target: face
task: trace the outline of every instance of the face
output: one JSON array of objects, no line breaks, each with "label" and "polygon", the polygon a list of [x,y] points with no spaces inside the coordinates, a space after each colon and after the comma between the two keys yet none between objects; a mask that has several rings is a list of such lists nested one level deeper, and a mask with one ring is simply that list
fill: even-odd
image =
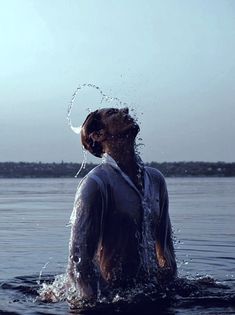
[{"label": "face", "polygon": [[112,136],[131,135],[132,133],[135,137],[139,131],[139,127],[135,120],[129,114],[129,109],[127,108],[120,109],[116,108],[106,108],[108,109],[103,109],[99,110],[103,124],[105,125],[105,133]]}]

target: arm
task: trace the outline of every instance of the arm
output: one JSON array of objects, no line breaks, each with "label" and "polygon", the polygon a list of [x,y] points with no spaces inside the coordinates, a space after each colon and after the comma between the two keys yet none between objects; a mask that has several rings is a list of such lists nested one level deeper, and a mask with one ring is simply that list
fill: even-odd
[{"label": "arm", "polygon": [[100,234],[100,227],[102,207],[102,202],[101,193],[98,184],[92,179],[88,177],[84,179],[78,189],[75,200],[73,213],[70,243],[69,250],[68,275],[70,280],[83,298],[95,298],[97,293],[97,285],[98,271],[94,262],[94,258],[98,246]]},{"label": "arm", "polygon": [[166,183],[164,178],[162,176],[161,180],[160,191],[160,219],[157,236],[156,252],[159,265],[162,268],[167,268],[168,272],[170,271],[171,276],[175,276],[177,270],[175,257],[174,248],[172,237],[172,232],[171,223],[169,215],[169,205],[167,188]]}]

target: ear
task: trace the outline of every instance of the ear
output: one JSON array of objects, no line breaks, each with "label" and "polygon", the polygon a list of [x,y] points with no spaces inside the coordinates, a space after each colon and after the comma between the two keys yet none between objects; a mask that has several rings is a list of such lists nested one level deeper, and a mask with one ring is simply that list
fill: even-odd
[{"label": "ear", "polygon": [[93,141],[94,142],[98,142],[98,143],[103,141],[107,138],[106,137],[104,129],[100,129],[102,130],[92,132],[89,136]]}]

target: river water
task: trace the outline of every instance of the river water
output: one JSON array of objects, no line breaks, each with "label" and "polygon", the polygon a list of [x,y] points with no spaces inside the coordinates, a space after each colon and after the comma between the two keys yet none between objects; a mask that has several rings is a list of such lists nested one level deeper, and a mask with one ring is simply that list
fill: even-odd
[{"label": "river water", "polygon": [[[0,314],[71,314],[66,302],[50,303],[45,303],[39,300],[37,291],[44,281],[53,281],[54,276],[64,273],[66,266],[70,228],[66,227],[71,213],[75,192],[79,179],[0,179],[0,283]],[[167,178],[170,201],[170,211],[172,223],[174,229],[176,253],[180,277],[201,283],[201,291],[199,295],[190,295],[177,293],[172,303],[166,303],[166,300],[156,301],[151,304],[139,303],[138,313],[145,314],[235,314],[235,245],[234,241],[235,229],[235,178]],[[91,314],[111,314],[111,308],[107,311],[93,310]],[[116,310],[119,314],[130,309],[123,304]]]}]

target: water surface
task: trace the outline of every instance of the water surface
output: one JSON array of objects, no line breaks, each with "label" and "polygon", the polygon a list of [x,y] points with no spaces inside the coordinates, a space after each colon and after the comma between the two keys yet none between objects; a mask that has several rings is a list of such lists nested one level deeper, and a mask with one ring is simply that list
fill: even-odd
[{"label": "water surface", "polygon": [[[70,228],[66,227],[72,208],[74,196],[79,179],[0,179],[0,250],[1,254],[0,283],[0,313],[5,312],[16,314],[68,314],[69,310],[66,302],[54,303],[43,303],[36,300],[38,287],[39,275],[42,274],[41,282],[47,279],[52,280],[55,275],[64,273],[66,266]],[[161,310],[161,314],[235,314],[234,302],[235,284],[234,278],[235,248],[234,239],[235,231],[234,227],[235,219],[235,178],[167,178],[170,201],[170,212],[176,240],[176,252],[180,276],[192,278],[208,275],[229,288],[212,288],[215,296],[195,298],[181,297],[174,303]],[[148,312],[154,314],[151,309],[159,308],[160,304],[149,309],[143,302],[141,307],[137,308],[144,314]]]}]

